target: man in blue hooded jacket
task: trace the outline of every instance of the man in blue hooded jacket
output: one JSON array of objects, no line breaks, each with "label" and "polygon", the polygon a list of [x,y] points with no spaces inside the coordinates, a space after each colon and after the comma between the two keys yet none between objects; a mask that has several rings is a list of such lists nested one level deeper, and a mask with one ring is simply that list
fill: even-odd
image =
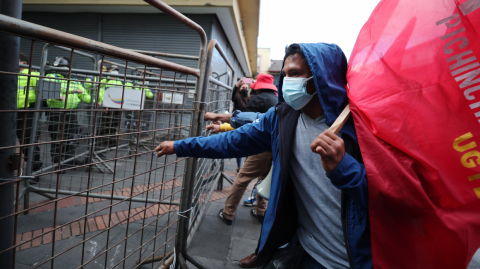
[{"label": "man in blue hooded jacket", "polygon": [[[196,137],[174,142],[168,141],[164,142],[156,148],[158,156],[175,153],[180,157],[227,158],[248,156],[272,150],[273,160],[273,171],[270,198],[262,229],[256,261],[258,265],[264,264],[273,257],[280,247],[285,245],[301,247],[300,268],[372,268],[371,245],[368,211],[368,191],[366,174],[357,141],[352,119],[348,120],[338,137],[328,129],[348,103],[345,89],[347,64],[346,58],[340,48],[333,44],[317,43],[319,44],[292,44],[287,48],[279,84],[279,104],[257,120],[233,131],[209,137]],[[314,152],[320,154],[320,158]]]}]

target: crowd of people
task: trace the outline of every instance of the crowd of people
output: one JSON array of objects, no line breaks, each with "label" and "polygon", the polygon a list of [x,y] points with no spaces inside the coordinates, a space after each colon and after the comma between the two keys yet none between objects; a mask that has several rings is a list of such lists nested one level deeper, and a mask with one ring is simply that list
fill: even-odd
[{"label": "crowd of people", "polygon": [[[224,208],[219,212],[219,216],[227,225],[231,223],[236,208],[247,184],[255,177],[263,178],[272,164],[272,180],[267,210],[256,209],[255,216],[262,216],[262,229],[257,248],[254,253],[239,262],[242,267],[280,268],[372,268],[371,244],[368,211],[368,191],[366,174],[353,123],[350,118],[337,136],[329,128],[347,105],[346,81],[347,61],[341,49],[335,44],[318,43],[314,44],[293,44],[287,47],[277,90],[264,84],[266,75],[260,74],[256,83],[250,85],[255,94],[249,99],[241,80],[236,84],[234,102],[237,109],[243,104],[245,111],[236,111],[231,115],[206,113],[205,119],[214,121],[208,128],[223,133],[206,137],[194,137],[183,140],[162,142],[155,150],[158,156],[175,154],[179,157],[228,158],[248,157],[245,165],[240,169]],[[230,127],[219,122],[230,121]]]}]

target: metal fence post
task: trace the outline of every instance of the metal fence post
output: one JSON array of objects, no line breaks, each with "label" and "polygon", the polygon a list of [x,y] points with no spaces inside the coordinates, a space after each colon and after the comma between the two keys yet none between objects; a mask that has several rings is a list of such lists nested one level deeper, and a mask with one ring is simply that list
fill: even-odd
[{"label": "metal fence post", "polygon": [[[20,38],[8,34],[0,33],[0,70],[14,73],[18,73]],[[17,107],[17,92],[18,80],[16,75],[0,74],[0,110],[9,110],[14,111]],[[4,127],[0,135],[0,147],[7,146],[11,146],[16,144],[16,112],[0,113],[0,120]],[[0,185],[0,217],[13,214],[15,197],[14,196],[14,184]],[[14,218],[6,218],[0,221],[0,251],[7,249],[13,246],[14,232]],[[0,177],[2,181],[12,179],[16,168],[11,165],[11,156],[15,153],[15,149],[8,149],[4,150],[0,150]],[[9,16],[21,19],[22,4],[22,0],[2,0],[0,3],[0,13]],[[13,250],[0,254],[0,268],[13,268]]]},{"label": "metal fence post", "polygon": [[[204,65],[202,70],[200,80],[203,80],[201,85],[202,87],[200,92],[197,96],[197,100],[198,110],[195,125],[192,125],[191,132],[190,137],[202,135],[203,120],[202,117],[206,110],[206,100],[208,87],[212,70],[212,59],[215,47],[234,72],[233,66],[229,63],[225,54],[214,38],[209,43]],[[182,195],[182,204],[186,210],[190,210],[186,213],[187,217],[192,216],[192,203],[193,199],[192,195],[194,190],[195,172],[197,169],[198,158],[188,158],[187,168],[191,168],[187,172],[185,178],[188,183],[184,185],[185,191]],[[185,221],[185,225],[183,228],[183,232],[179,231],[179,239],[183,241],[181,244],[183,246],[182,251],[183,257],[199,268],[207,268],[187,252],[187,243],[189,235],[189,227],[187,219],[180,219]],[[188,197],[184,197],[185,194]]]},{"label": "metal fence post", "polygon": [[[36,134],[38,131],[38,124],[40,116],[40,112],[34,112],[32,130],[30,141],[27,143],[31,144],[35,143]],[[40,75],[45,77],[45,67],[47,59],[48,50],[52,45],[47,43],[42,50],[42,55],[40,67]],[[41,77],[39,85],[36,90],[36,95],[35,110],[40,110],[41,108],[42,101],[43,83],[40,83],[45,79]],[[24,174],[30,176],[32,172],[33,159],[34,153],[34,146],[30,146],[28,149],[28,157],[26,170]],[[30,183],[28,179],[25,182],[25,190],[23,198],[24,198],[24,208],[27,209],[29,208],[29,197],[31,189]],[[28,214],[27,210],[24,214]]]},{"label": "metal fence post", "polygon": [[[198,67],[200,71],[196,86],[196,96],[194,104],[195,111],[192,114],[191,122],[190,137],[198,136],[201,131],[202,126],[201,125],[204,108],[201,103],[205,98],[205,93],[201,90],[204,88],[206,67],[207,39],[206,34],[202,27],[193,21],[187,18],[179,12],[159,0],[143,0],[146,2],[167,14],[168,15],[180,20],[190,28],[196,31],[199,35],[201,42]],[[189,224],[190,211],[187,211],[192,203],[192,196],[195,178],[195,172],[197,165],[197,158],[188,158],[185,168],[186,172],[185,177],[184,188],[182,194],[179,212],[185,212],[187,217],[188,218],[180,218],[177,228],[178,233],[175,244],[177,260],[180,260],[182,254],[187,260],[187,244]],[[197,262],[195,259],[191,258],[190,261],[200,268],[206,268]],[[179,264],[177,264],[175,268],[178,268]]]}]

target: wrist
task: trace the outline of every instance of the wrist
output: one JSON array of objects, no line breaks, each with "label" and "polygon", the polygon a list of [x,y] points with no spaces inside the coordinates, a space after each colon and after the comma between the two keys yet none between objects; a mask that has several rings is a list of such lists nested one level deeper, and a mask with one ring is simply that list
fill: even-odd
[{"label": "wrist", "polygon": [[231,117],[231,114],[224,114],[217,116],[217,119],[216,120],[224,122],[229,122]]}]

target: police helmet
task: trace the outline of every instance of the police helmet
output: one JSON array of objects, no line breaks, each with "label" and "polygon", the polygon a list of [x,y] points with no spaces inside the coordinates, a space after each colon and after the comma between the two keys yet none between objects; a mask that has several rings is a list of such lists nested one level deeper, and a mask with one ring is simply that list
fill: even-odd
[{"label": "police helmet", "polygon": [[139,76],[143,76],[143,71],[140,71],[140,69],[134,69],[136,70],[132,70],[131,73],[133,75]]},{"label": "police helmet", "polygon": [[57,67],[64,66],[69,67],[70,65],[70,60],[68,58],[64,57],[56,57],[54,62],[53,65],[53,66]]},{"label": "police helmet", "polygon": [[21,62],[25,62],[27,63],[29,62],[29,58],[26,54],[22,53],[19,54],[19,59]]},{"label": "police helmet", "polygon": [[112,71],[119,71],[119,70],[118,66],[113,64],[113,65],[110,66],[109,70]]}]

